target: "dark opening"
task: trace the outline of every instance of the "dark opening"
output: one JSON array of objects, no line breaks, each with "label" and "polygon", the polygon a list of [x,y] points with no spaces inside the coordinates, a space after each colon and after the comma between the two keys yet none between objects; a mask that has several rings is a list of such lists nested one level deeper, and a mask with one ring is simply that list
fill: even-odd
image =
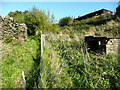
[{"label": "dark opening", "polygon": [[111,39],[110,38],[104,37],[98,37],[88,36],[86,37],[85,38],[85,42],[87,46],[88,52],[92,52],[90,51],[97,53],[106,53],[106,46],[107,42]]}]

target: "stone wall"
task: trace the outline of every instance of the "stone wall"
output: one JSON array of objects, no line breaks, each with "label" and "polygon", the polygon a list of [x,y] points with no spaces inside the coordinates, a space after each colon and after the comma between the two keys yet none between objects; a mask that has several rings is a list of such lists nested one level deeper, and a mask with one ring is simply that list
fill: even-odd
[{"label": "stone wall", "polygon": [[2,36],[2,39],[5,40],[7,38],[18,39],[23,38],[21,39],[27,40],[27,28],[25,24],[24,23],[22,24],[18,24],[13,18],[8,16],[4,17],[0,16],[0,26],[2,26],[0,29],[2,32],[0,36]]},{"label": "stone wall", "polygon": [[119,54],[120,52],[120,39],[110,39],[107,44],[106,47],[106,54]]}]

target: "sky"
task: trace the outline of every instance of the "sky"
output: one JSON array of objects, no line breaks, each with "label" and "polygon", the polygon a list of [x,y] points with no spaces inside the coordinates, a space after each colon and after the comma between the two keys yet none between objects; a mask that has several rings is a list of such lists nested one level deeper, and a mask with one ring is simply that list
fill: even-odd
[{"label": "sky", "polygon": [[[34,6],[47,12],[48,11],[52,14],[54,14],[55,18],[56,21],[57,19],[57,23],[61,18],[65,17],[69,17],[68,16],[77,18],[78,16],[82,16],[89,13],[94,11],[95,9],[96,11],[104,8],[105,9],[115,12],[117,5],[118,7],[118,1],[120,0],[99,0],[100,1],[105,1],[103,2],[96,2],[94,1],[99,1],[97,0],[85,0],[88,2],[80,2],[84,0],[79,1],[81,0],[63,0],[65,2],[62,2],[62,0],[56,0],[58,2],[55,2],[55,0],[48,0],[44,0],[44,3],[43,0],[16,0],[18,2],[15,2],[15,0],[3,0],[0,2],[0,9],[1,7],[0,14],[3,16],[7,16],[10,11],[15,12],[16,10],[20,11],[31,10]],[[48,1],[50,2],[47,2]]]},{"label": "sky", "polygon": [[118,2],[120,0],[0,0],[0,1],[5,2]]}]

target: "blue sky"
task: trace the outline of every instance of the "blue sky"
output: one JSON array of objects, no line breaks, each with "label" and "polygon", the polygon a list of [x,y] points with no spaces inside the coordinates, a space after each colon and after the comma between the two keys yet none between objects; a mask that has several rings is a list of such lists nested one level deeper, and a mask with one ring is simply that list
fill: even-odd
[{"label": "blue sky", "polygon": [[[31,2],[32,0],[29,0],[29,2],[19,2],[19,0],[16,2],[13,2],[16,0],[13,0],[9,2],[8,1],[10,0],[4,0],[4,2],[2,1],[0,5],[2,4],[1,11],[2,9],[2,16],[6,16],[11,10],[13,12],[17,10],[21,11],[30,10],[32,9],[34,5],[38,8],[41,9],[45,10],[46,12],[49,11],[50,11],[51,15],[53,13],[55,17],[55,18],[58,22],[61,18],[69,16],[71,17],[75,17],[82,16],[95,10],[99,10],[104,8],[105,9],[110,10],[114,12],[115,12],[116,7],[118,6],[118,1],[120,0],[112,0],[110,1],[112,2],[107,2],[108,1],[104,2]],[[68,1],[72,1],[74,0],[70,0]],[[111,1],[115,1],[116,2],[113,2]],[[44,0],[46,1],[48,0]],[[21,1],[23,0],[20,0]],[[34,0],[35,1],[37,0]]]},{"label": "blue sky", "polygon": [[120,0],[0,0],[3,2],[118,2]]}]

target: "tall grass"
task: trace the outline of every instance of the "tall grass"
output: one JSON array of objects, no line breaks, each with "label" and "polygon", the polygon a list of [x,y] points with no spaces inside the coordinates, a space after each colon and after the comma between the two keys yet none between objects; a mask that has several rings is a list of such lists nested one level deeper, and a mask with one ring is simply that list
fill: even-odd
[{"label": "tall grass", "polygon": [[[2,58],[2,88],[22,88],[22,69],[25,73],[26,79],[26,87],[33,87],[36,85],[33,85],[36,81],[37,74],[40,74],[35,72],[38,72],[39,60],[40,60],[38,56],[37,57],[38,53],[39,53],[39,54],[40,56],[40,52],[39,52],[38,51],[40,46],[40,44],[38,40],[33,39],[29,39],[27,40],[29,41],[18,44],[14,45],[11,46],[11,43],[7,44],[4,43],[3,49],[4,53],[4,56]],[[32,80],[32,83],[29,81]]]},{"label": "tall grass", "polygon": [[[80,88],[116,88],[120,87],[119,73],[118,66],[119,68],[118,55],[97,55],[91,54],[87,52],[87,49],[83,41],[82,40],[70,42],[66,40],[62,40],[58,35],[50,35],[47,40],[51,46],[49,49],[45,49],[45,52],[47,52],[44,57],[45,57],[43,61],[45,63],[48,63],[43,66],[47,65],[45,69],[45,67],[43,67],[44,71],[44,76],[45,74],[47,79],[47,76],[50,80],[45,81],[47,80],[44,77],[43,80],[45,80],[44,83],[48,87],[53,87],[58,88],[56,87],[61,87],[62,84],[63,82],[66,85],[63,87]],[[64,61],[60,61],[62,67],[58,67],[60,72],[61,70],[60,68],[63,70],[65,70],[66,75],[63,77],[67,77],[68,79],[65,79],[61,77],[57,76],[57,74],[58,66],[53,62],[57,62],[57,60],[62,60]],[[69,80],[69,78],[71,83],[67,84],[65,83],[69,81]],[[57,80],[59,80],[61,83],[58,84]],[[56,71],[54,74],[53,71]],[[52,57],[51,59],[51,55],[53,55]],[[57,64],[59,65],[59,63]],[[47,55],[49,56],[46,56]],[[47,62],[46,61],[47,59]],[[49,69],[46,69],[47,68]],[[54,86],[55,85],[57,86]]]}]

